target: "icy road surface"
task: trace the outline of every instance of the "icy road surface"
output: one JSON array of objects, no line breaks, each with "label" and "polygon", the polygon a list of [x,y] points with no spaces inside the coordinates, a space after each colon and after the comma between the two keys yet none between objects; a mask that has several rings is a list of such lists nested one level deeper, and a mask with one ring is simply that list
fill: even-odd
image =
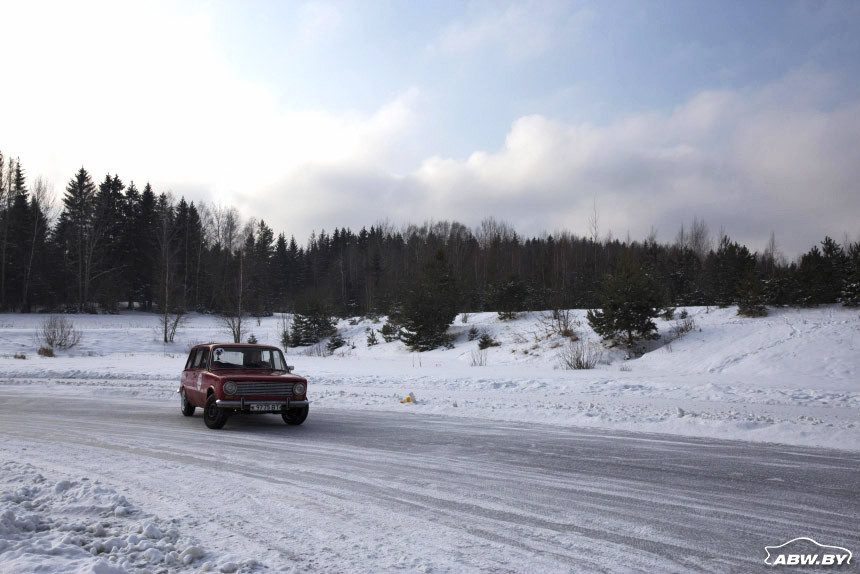
[{"label": "icy road surface", "polygon": [[[182,418],[176,404],[148,398],[87,398],[8,385],[0,402],[0,462],[6,479],[0,491],[0,515],[20,517],[38,512],[40,505],[23,501],[56,498],[92,480],[117,493],[122,510],[97,509],[89,522],[103,522],[105,533],[92,526],[75,539],[50,530],[63,527],[56,515],[43,517],[41,530],[0,529],[0,567],[50,565],[52,571],[86,571],[123,564],[149,571],[220,569],[248,571],[345,572],[417,571],[426,572],[712,571],[717,572],[764,571],[765,548],[801,536],[860,552],[860,454],[809,448],[454,418],[417,414],[312,408],[307,424],[289,428],[273,415],[233,417],[223,431],[206,430],[200,415]],[[152,524],[174,529],[164,552],[134,553],[130,550]],[[107,538],[113,554],[74,554],[74,544],[103,545]],[[15,483],[38,471],[40,480],[25,488]],[[168,564],[169,549],[188,563]]]}]

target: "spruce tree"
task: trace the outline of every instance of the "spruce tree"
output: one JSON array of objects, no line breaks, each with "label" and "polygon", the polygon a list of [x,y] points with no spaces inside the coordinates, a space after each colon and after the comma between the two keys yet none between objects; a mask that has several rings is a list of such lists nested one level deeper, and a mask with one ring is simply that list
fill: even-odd
[{"label": "spruce tree", "polygon": [[841,296],[841,301],[844,306],[851,307],[855,307],[860,306],[860,242],[855,242],[848,247],[848,253],[847,257],[848,261],[846,276]]},{"label": "spruce tree", "polygon": [[767,311],[766,302],[767,298],[762,281],[756,276],[754,272],[750,271],[741,283],[739,288],[738,305],[738,315],[748,317],[762,317],[767,315]]},{"label": "spruce tree", "polygon": [[497,311],[498,315],[501,320],[511,320],[516,317],[516,313],[523,310],[528,292],[526,286],[518,276],[511,276],[505,281],[499,282],[492,285],[490,291],[490,304],[493,310]]},{"label": "spruce tree", "polygon": [[95,199],[96,188],[87,171],[82,166],[68,184],[63,199],[64,210],[60,217],[64,221],[65,241],[71,256],[76,281],[77,301],[78,312],[82,312],[89,300],[90,288],[92,276],[92,255],[95,239],[93,232],[93,221],[95,214]]},{"label": "spruce tree", "polygon": [[632,348],[635,343],[643,339],[652,339],[657,337],[657,327],[653,320],[661,313],[661,301],[657,287],[644,271],[640,265],[628,257],[623,257],[612,274],[605,277],[600,289],[599,298],[602,306],[600,310],[588,310],[587,319],[593,330],[607,340],[612,340]]},{"label": "spruce tree", "polygon": [[433,258],[422,267],[421,277],[410,289],[404,301],[400,323],[403,329],[402,340],[413,350],[426,351],[448,344],[449,340],[445,333],[453,322],[458,312],[458,292],[451,268],[443,250],[439,249]]}]

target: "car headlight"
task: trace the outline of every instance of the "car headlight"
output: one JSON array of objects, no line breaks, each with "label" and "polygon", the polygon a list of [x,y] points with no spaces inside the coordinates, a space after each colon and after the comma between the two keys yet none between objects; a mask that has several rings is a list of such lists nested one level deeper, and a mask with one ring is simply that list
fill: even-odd
[{"label": "car headlight", "polygon": [[306,387],[305,384],[301,383],[296,383],[293,388],[293,394],[297,396],[299,396],[304,395],[306,391]]},{"label": "car headlight", "polygon": [[237,391],[237,387],[236,383],[232,381],[229,381],[224,384],[223,389],[224,393],[228,395],[234,395]]}]

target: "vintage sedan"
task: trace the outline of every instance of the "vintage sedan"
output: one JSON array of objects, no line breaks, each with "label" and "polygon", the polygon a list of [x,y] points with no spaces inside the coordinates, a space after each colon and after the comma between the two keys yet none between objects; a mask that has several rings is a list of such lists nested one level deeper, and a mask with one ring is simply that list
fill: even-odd
[{"label": "vintage sedan", "polygon": [[196,346],[191,350],[183,371],[179,388],[181,412],[186,416],[192,416],[198,406],[203,409],[203,419],[207,427],[214,429],[222,428],[231,414],[240,412],[247,413],[280,413],[285,423],[292,425],[301,425],[308,416],[307,379],[291,373],[292,367],[288,366],[280,349],[268,345],[220,343]]}]

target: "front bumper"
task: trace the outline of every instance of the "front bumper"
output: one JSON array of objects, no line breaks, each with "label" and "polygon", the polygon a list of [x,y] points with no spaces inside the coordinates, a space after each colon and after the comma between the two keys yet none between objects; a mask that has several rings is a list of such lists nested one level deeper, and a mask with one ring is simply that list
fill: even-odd
[{"label": "front bumper", "polygon": [[248,409],[253,405],[263,405],[273,407],[279,406],[287,409],[307,407],[309,404],[309,400],[290,400],[286,399],[282,400],[258,400],[241,398],[240,400],[216,400],[216,405],[220,408],[236,408],[242,410]]}]

